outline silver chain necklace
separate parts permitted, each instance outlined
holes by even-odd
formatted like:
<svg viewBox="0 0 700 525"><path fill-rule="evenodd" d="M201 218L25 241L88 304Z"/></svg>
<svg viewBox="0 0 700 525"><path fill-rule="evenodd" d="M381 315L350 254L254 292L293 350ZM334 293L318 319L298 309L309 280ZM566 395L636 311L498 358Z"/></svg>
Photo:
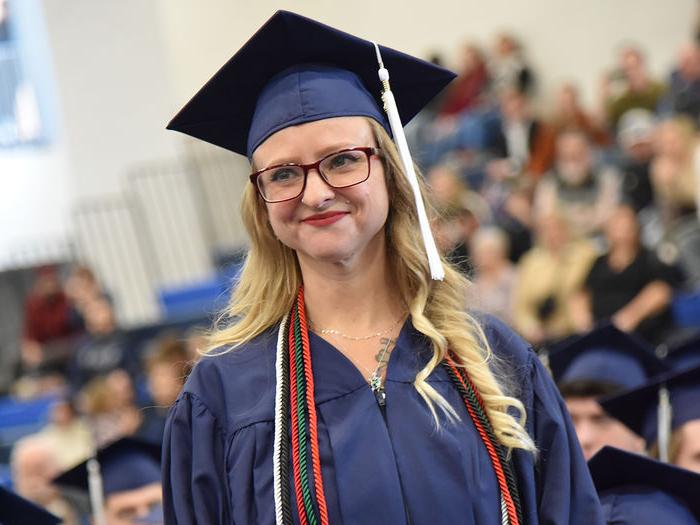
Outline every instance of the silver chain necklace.
<svg viewBox="0 0 700 525"><path fill-rule="evenodd" d="M402 315L389 327L382 331L362 336L352 336L335 329L320 329L316 328L313 322L310 322L310 326L318 333L324 335L335 335L353 341L362 341L383 336L393 330L399 322L403 319L404 315Z"/></svg>

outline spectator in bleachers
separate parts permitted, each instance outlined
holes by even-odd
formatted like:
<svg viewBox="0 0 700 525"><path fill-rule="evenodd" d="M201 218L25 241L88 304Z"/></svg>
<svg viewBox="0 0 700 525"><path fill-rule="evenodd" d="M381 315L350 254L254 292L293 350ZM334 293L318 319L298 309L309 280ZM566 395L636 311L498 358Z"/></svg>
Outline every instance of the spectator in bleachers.
<svg viewBox="0 0 700 525"><path fill-rule="evenodd" d="M474 268L473 285L470 290L480 310L494 315L509 324L512 320L512 307L513 287L515 283L515 273L514 266L508 258L508 237L502 230L496 227L482 227L475 234L471 244L472 261Z"/></svg>
<svg viewBox="0 0 700 525"><path fill-rule="evenodd" d="M606 121L613 131L617 129L618 122L622 115L631 109L640 108L655 112L666 90L663 83L652 78L647 68L644 55L639 48L632 46L627 46L620 52L616 69L603 77L601 88L601 95Z"/></svg>
<svg viewBox="0 0 700 525"><path fill-rule="evenodd" d="M430 190L431 198L433 205L439 212L439 216L434 222L433 227L438 248L443 253L453 262L461 267L467 268L468 263L465 258L468 254L468 249L465 245L463 225L460 219L461 215L462 203L468 191L465 185L460 179L455 165L444 163L436 166L428 171L426 177Z"/></svg>
<svg viewBox="0 0 700 525"><path fill-rule="evenodd" d="M438 119L453 118L464 112L478 107L483 101L483 97L489 82L489 75L482 51L476 45L468 44L462 48L462 60L459 75L448 87L438 114Z"/></svg>
<svg viewBox="0 0 700 525"><path fill-rule="evenodd" d="M148 442L161 443L166 419L170 407L175 401L184 383L192 364L184 341L172 336L167 336L158 341L152 354L146 357L145 364L148 389L151 399L149 404L141 412L143 419L136 435Z"/></svg>
<svg viewBox="0 0 700 525"><path fill-rule="evenodd" d="M619 181L617 175L612 168L595 164L591 147L586 136L581 131L567 131L559 136L556 143L556 160L554 168L538 185L535 196L535 209L537 213L551 214L558 210L565 215L574 236L588 236L596 234L607 221L614 207L619 202Z"/></svg>
<svg viewBox="0 0 700 525"><path fill-rule="evenodd" d="M52 484L52 480L61 470L58 453L53 444L42 436L30 435L20 440L14 445L10 460L11 473L14 488L17 494L42 507L63 519L64 525L72 525L77 524L76 518L70 507Z"/></svg>
<svg viewBox="0 0 700 525"><path fill-rule="evenodd" d="M491 180L503 181L524 175L528 178L536 180L551 167L554 156L554 143L555 135L552 128L536 116L530 107L527 95L515 89L508 89L500 93L500 102L501 124L487 140L486 148L499 160L492 161L487 167L487 174Z"/></svg>
<svg viewBox="0 0 700 525"><path fill-rule="evenodd" d="M656 124L656 119L653 113L644 109L632 109L624 114L621 118L618 126L617 141L621 151L621 156L617 162L617 166L621 173L621 197L623 201L628 203L638 212L649 209L654 203L654 196L650 176L650 167L654 152L652 143Z"/></svg>
<svg viewBox="0 0 700 525"><path fill-rule="evenodd" d="M502 33L497 36L495 41L492 60L489 65L490 72L493 79L495 92L501 92L507 90L515 90L519 92L531 94L535 87L535 76L525 56L521 45L512 34Z"/></svg>
<svg viewBox="0 0 700 525"><path fill-rule="evenodd" d="M656 156L651 166L651 176L656 205L661 219L656 228L657 243L662 249L659 253L664 256L664 261L676 263L683 272L686 286L692 289L700 287L700 223L698 219L698 199L700 199L700 152L698 136L693 124L688 117L682 116L663 121L659 126L655 141Z"/></svg>
<svg viewBox="0 0 700 525"><path fill-rule="evenodd" d="M87 418L94 437L96 446L100 447L122 437L134 435L142 421L142 416L135 404L135 395L132 381L128 373L121 369L117 369L104 376L99 376L91 380L81 392L80 397L80 408Z"/></svg>
<svg viewBox="0 0 700 525"><path fill-rule="evenodd" d="M53 445L56 455L56 460L61 470L71 467L85 460L90 454L93 448L93 440L91 432L83 418L77 412L71 400L67 397L61 397L51 407L50 422L37 434Z"/></svg>
<svg viewBox="0 0 700 525"><path fill-rule="evenodd" d="M92 301L105 297L105 294L91 269L85 265L79 264L73 267L64 287L65 293L74 306L82 315L89 306Z"/></svg>
<svg viewBox="0 0 700 525"><path fill-rule="evenodd" d="M698 192L700 176L700 152L699 143L694 124L686 117L676 117L662 122L658 125L655 137L654 146L656 156L652 168L652 181L656 197L664 222L668 223L689 212L694 214L697 209Z"/></svg>
<svg viewBox="0 0 700 525"><path fill-rule="evenodd" d="M445 163L431 168L426 175L427 182L430 188L431 196L434 206L439 210L441 214L449 216L454 215L459 208L463 196L467 190L465 185L460 178L456 165Z"/></svg>
<svg viewBox="0 0 700 525"><path fill-rule="evenodd" d="M75 390L80 388L94 377L106 374L117 368L124 368L133 374L135 363L134 357L130 355L122 332L118 329L111 304L105 298L96 298L85 305L85 318L87 333L86 338L78 348L70 367L70 382Z"/></svg>
<svg viewBox="0 0 700 525"><path fill-rule="evenodd" d="M445 252L449 261L457 266L460 271L469 277L473 274L473 264L471 258L470 247L472 239L482 224L490 222L491 218L488 205L480 195L474 192L466 191L463 195L456 213L455 221L456 233L455 239L453 243Z"/></svg>
<svg viewBox="0 0 700 525"><path fill-rule="evenodd" d="M536 245L522 257L517 267L518 271L514 294L514 326L530 343L539 344L568 336L576 330L570 307L570 299L580 288L596 256L595 246L589 240L572 238L566 219L561 213L551 213L538 216L535 222Z"/></svg>
<svg viewBox="0 0 700 525"><path fill-rule="evenodd" d="M669 306L676 277L672 270L660 262L656 256L641 245L639 225L634 209L627 205L621 205L615 208L604 229L608 247L607 253L597 258L586 278L583 289L577 294L573 304L574 321L579 331L584 332L590 329L595 322L609 319L620 329L627 332L635 332L647 340L656 343L661 343L673 327Z"/></svg>
<svg viewBox="0 0 700 525"><path fill-rule="evenodd" d="M700 44L696 42L688 42L682 46L678 54L676 67L670 76L668 91L662 102L661 108L664 113L685 115L692 119L697 127L700 114Z"/></svg>
<svg viewBox="0 0 700 525"><path fill-rule="evenodd" d="M581 132L586 135L590 143L599 146L605 146L610 142L608 134L583 107L580 101L577 87L571 83L565 83L559 87L555 100L554 113L552 119L552 124L557 135L565 131L572 130L576 130Z"/></svg>
<svg viewBox="0 0 700 525"><path fill-rule="evenodd" d="M79 318L62 288L57 267L47 266L37 270L36 277L30 293L25 301L22 354L22 362L25 370L35 369L40 367L62 369L69 358L72 348L72 339L80 333L82 328Z"/></svg>

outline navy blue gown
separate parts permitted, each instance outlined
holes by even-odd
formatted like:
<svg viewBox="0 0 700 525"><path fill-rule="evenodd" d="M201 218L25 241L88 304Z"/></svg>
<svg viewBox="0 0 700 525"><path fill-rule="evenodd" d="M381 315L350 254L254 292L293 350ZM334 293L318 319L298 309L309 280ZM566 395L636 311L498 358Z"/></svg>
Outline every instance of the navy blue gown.
<svg viewBox="0 0 700 525"><path fill-rule="evenodd" d="M428 408L411 383L432 352L424 337L413 328L409 319L403 327L387 366L385 418L363 376L342 353L317 335L310 333L323 481L331 524L501 524L498 484L489 457L459 395L441 366L427 380L456 410L462 420L454 424L444 419L438 431ZM198 363L170 413L165 429L163 454L165 523L170 524L274 524L273 458L276 327L239 349L217 357L205 357ZM494 352L501 358L528 412L527 428L540 450L537 458L524 451L514 451L525 524L603 524L599 501L566 410L553 382L531 349L505 325L493 319L483 319L484 328Z"/></svg>

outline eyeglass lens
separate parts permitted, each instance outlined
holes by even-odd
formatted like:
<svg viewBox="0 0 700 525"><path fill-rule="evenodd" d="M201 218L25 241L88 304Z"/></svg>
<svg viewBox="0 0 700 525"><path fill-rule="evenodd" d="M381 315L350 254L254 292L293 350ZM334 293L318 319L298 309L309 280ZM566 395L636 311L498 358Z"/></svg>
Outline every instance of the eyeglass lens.
<svg viewBox="0 0 700 525"><path fill-rule="evenodd" d="M369 176L369 156L365 151L360 150L356 151L342 151L331 155L323 159L319 165L320 174L328 185L335 188L340 188L354 185L364 181ZM300 195L304 187L304 168L294 165L290 165L272 168L261 172L257 179L258 186L264 199L268 201L280 201L292 199Z"/></svg>

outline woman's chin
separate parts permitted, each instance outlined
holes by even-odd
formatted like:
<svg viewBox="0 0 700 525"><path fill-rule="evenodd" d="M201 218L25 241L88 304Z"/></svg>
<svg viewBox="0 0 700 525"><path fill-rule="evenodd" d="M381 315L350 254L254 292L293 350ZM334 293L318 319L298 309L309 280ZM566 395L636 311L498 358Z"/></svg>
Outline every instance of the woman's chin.
<svg viewBox="0 0 700 525"><path fill-rule="evenodd" d="M345 264L353 259L357 251L356 246L341 246L337 244L331 245L325 245L318 243L313 246L298 249L297 253L300 259L305 259L310 262L333 264Z"/></svg>

